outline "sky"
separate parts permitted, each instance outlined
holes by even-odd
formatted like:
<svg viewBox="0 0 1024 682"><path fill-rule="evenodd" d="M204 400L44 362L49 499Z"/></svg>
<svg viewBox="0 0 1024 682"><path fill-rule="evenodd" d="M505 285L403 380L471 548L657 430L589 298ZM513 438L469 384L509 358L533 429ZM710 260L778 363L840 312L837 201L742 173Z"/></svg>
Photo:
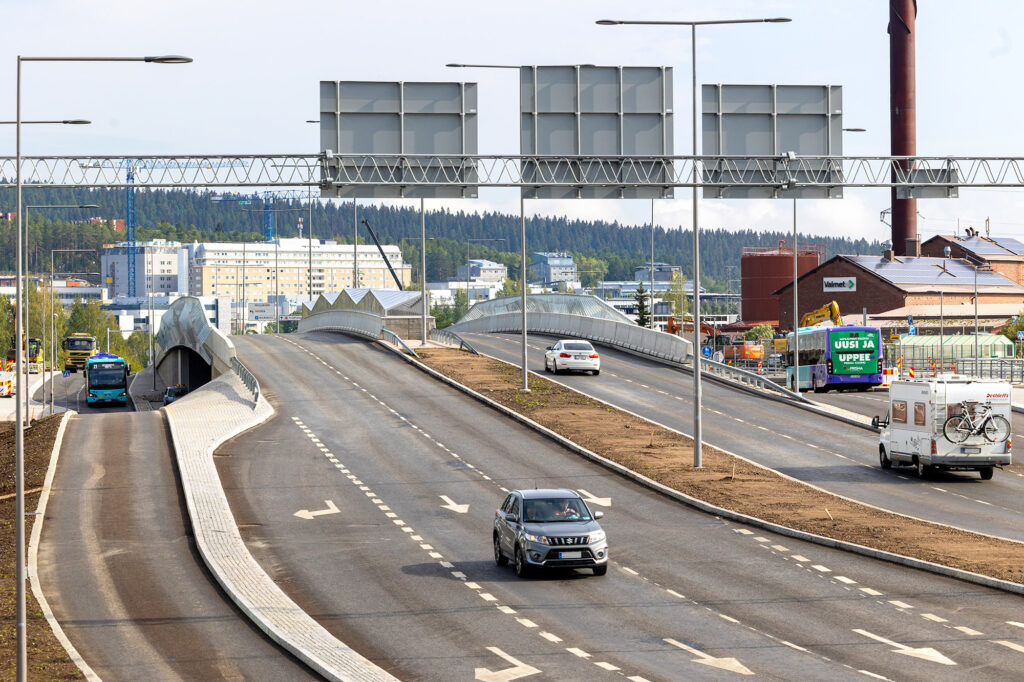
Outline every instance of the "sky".
<svg viewBox="0 0 1024 682"><path fill-rule="evenodd" d="M690 33L686 27L596 26L596 19L700 20L786 16L792 23L703 27L697 30L697 80L702 83L770 83L843 85L843 126L868 129L843 138L846 155L889 155L887 0L653 0L628 4L608 1L377 1L159 0L0 0L5 29L0 49L0 92L9 93L1 119L14 120L16 56L127 56L183 54L195 63L175 66L134 63L24 63L22 75L22 119L87 118L90 126L27 126L23 133L23 155L318 153L317 126L304 122L318 117L318 83L322 80L477 81L480 154L518 154L517 79L514 70L446 69L445 63L634 65L674 67L676 154L690 154ZM1024 137L1017 131L1019 112L1024 110L1024 90L1016 86L1023 55L1010 27L1024 26L1024 3L1008 0L965 3L952 0L919 0L916 53L918 154L946 156L1024 156ZM991 221L992 233L1024 237L1023 189L961 189L959 199L919 200L921 238ZM890 233L878 216L890 203L888 190L850 189L843 200L801 200L796 218L801 233L885 240ZM701 228L793 230L791 200L700 200ZM528 200L527 213L648 224L651 209L649 200ZM478 200L428 201L428 207L518 212L517 189L485 189ZM691 226L690 190L682 188L675 199L655 202L655 222L666 228ZM0 126L0 155L15 155L14 126Z"/></svg>

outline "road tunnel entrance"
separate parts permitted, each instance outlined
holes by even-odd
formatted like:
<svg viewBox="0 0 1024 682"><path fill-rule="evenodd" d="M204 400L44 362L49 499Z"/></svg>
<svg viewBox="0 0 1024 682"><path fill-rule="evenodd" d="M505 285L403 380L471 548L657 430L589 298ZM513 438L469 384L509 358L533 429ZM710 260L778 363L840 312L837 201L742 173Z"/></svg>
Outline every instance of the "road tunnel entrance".
<svg viewBox="0 0 1024 682"><path fill-rule="evenodd" d="M201 355L190 348L183 346L176 346L167 352L157 368L160 378L165 385L170 386L182 383L190 392L209 382L212 377L211 366Z"/></svg>

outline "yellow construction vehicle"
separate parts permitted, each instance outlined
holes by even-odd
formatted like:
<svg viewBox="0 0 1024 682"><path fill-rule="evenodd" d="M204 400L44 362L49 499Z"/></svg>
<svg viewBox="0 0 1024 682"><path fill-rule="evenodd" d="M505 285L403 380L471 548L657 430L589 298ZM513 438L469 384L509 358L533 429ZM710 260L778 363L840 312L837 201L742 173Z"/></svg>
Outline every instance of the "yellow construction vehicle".
<svg viewBox="0 0 1024 682"><path fill-rule="evenodd" d="M92 355L96 352L96 339L91 335L84 333L75 332L68 335L64 342L63 347L67 355L65 366L65 370L74 372L80 369L84 370L88 359Z"/></svg>
<svg viewBox="0 0 1024 682"><path fill-rule="evenodd" d="M816 326L830 319L834 326L842 326L842 320L838 304L834 301L831 302L817 309L803 315L800 320L800 327Z"/></svg>

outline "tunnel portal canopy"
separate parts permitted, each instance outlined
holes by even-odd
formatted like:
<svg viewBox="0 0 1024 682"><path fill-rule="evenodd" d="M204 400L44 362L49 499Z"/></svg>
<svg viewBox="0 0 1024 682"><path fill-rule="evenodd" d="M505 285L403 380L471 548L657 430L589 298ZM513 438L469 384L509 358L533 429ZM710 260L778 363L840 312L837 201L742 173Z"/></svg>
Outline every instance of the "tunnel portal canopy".
<svg viewBox="0 0 1024 682"><path fill-rule="evenodd" d="M531 294L526 297L527 313L556 313L594 318L635 325L634 321L594 295L557 293L548 294ZM475 303L457 323L466 322L490 316L521 311L521 296L517 295Z"/></svg>

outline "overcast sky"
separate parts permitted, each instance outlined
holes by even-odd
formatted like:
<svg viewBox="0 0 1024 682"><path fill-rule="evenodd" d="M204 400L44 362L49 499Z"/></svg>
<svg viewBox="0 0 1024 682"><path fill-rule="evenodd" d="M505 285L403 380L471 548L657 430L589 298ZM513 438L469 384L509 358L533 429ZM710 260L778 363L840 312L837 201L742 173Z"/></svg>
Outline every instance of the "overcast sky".
<svg viewBox="0 0 1024 682"><path fill-rule="evenodd" d="M319 80L462 80L479 82L480 153L518 153L517 80L514 71L445 69L444 63L662 65L675 67L675 153L690 153L690 37L686 27L596 27L596 19L715 19L787 16L793 23L698 28L697 73L698 83L778 83L843 85L844 127L866 127L867 133L846 133L844 152L851 155L889 155L887 0L657 0L630 3L598 1L376 1L162 0L0 0L5 25L0 83L9 120L14 118L16 56L130 56L184 53L196 61L188 65L26 63L23 67L23 119L88 117L92 126L27 127L23 137L23 154L150 154L317 153L317 126L303 122L317 117ZM1024 26L1024 2L921 0L917 22L917 146L919 155L1024 156L1024 140L1018 128L1024 98L1019 83L1023 55L1011 28ZM1024 236L1024 217L1018 209L1024 194L1016 190L961 190L959 199L918 201L921 237L954 230L958 221L981 228L988 215L994 233ZM888 190L848 190L844 200L801 201L798 218L801 232L885 239L889 235L878 214L890 205ZM790 200L701 201L702 228L792 230ZM528 201L529 212L647 223L650 212L649 200ZM518 211L517 190L483 190L479 200L448 202L454 209ZM690 226L690 191L680 190L678 199L656 202L656 221L665 227ZM15 154L13 126L0 126L1 155Z"/></svg>

